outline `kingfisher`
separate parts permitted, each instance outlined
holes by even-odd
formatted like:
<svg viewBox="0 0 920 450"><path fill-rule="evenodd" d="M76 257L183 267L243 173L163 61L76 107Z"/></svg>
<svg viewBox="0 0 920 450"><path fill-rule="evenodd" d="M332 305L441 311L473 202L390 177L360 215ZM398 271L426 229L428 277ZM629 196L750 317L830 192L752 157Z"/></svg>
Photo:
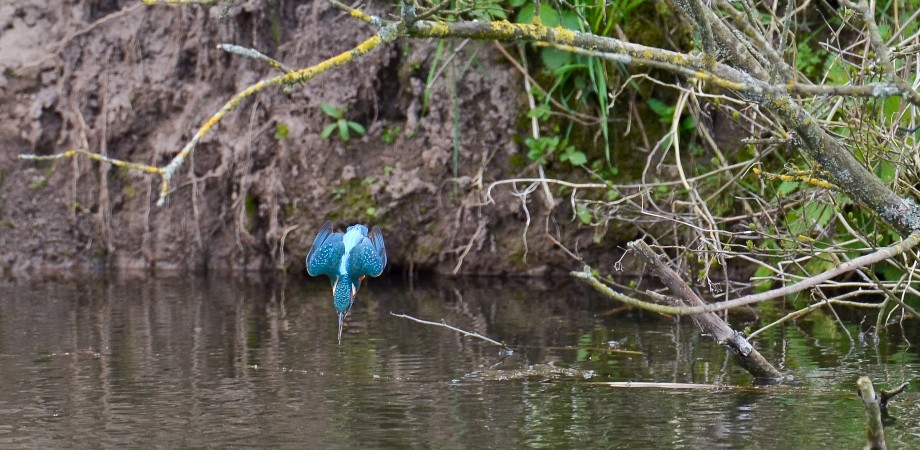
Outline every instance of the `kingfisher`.
<svg viewBox="0 0 920 450"><path fill-rule="evenodd" d="M376 277L381 274L387 262L387 257L382 232L376 225L369 233L366 226L358 224L348 227L345 233L332 231L332 221L326 221L315 237L313 245L306 258L306 265L309 276L327 275L332 283L333 302L338 314L338 342L341 343L344 319L349 313L362 282L367 276Z"/></svg>

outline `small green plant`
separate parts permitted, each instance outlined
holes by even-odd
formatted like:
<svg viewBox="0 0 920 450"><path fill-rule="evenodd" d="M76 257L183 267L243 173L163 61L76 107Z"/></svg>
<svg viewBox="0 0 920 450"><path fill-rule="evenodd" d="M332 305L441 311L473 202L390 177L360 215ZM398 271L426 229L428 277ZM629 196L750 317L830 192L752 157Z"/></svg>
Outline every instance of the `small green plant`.
<svg viewBox="0 0 920 450"><path fill-rule="evenodd" d="M398 126L385 126L382 131L381 138L385 144L393 144L401 133L402 131L401 127L397 125Z"/></svg>
<svg viewBox="0 0 920 450"><path fill-rule="evenodd" d="M541 165L547 163L546 155L552 155L559 146L560 139L557 135L552 137L528 138L526 139L525 143L528 148L528 157L533 161Z"/></svg>
<svg viewBox="0 0 920 450"><path fill-rule="evenodd" d="M551 137L531 138L526 139L525 144L528 148L528 157L532 160L540 164L546 164L549 159L554 157L563 162L567 162L573 166L581 166L587 163L587 156L565 140L556 135Z"/></svg>
<svg viewBox="0 0 920 450"><path fill-rule="evenodd" d="M594 218L593 213L583 205L579 204L576 209L576 214L579 220L585 225L591 225Z"/></svg>
<svg viewBox="0 0 920 450"><path fill-rule="evenodd" d="M34 182L29 185L30 189L39 190L44 188L48 186L48 181L53 171L54 164L49 164L45 169L43 178Z"/></svg>
<svg viewBox="0 0 920 450"><path fill-rule="evenodd" d="M664 124L671 124L673 120L675 111L675 106L669 105L662 101L651 97L647 102L648 105L653 112L659 117L659 121ZM689 116L685 116L681 122L679 127L681 131L690 131L697 127L693 118Z"/></svg>
<svg viewBox="0 0 920 450"><path fill-rule="evenodd" d="M567 113L578 111L596 115L601 136L606 162L612 166L611 145L613 137L610 128L610 108L608 87L626 73L622 65L606 62L599 58L579 55L548 47L539 49L539 56L545 73L552 81L544 106L552 99ZM546 26L563 28L575 31L588 32L601 36L611 36L620 26L627 27L636 10L646 4L646 0L610 0L603 2L584 0L573 0L569 2L541 2L538 9L534 3L526 0L509 0L508 6L516 10L515 21L519 23L529 23L538 19Z"/></svg>
<svg viewBox="0 0 920 450"><path fill-rule="evenodd" d="M345 188L341 187L337 187L332 189L330 194L334 200L338 201L344 198L344 197L347 192Z"/></svg>
<svg viewBox="0 0 920 450"><path fill-rule="evenodd" d="M321 139L328 139L335 130L338 130L339 137L344 142L350 141L352 131L360 136L366 133L365 127L356 122L345 119L344 115L345 110L334 107L324 102L321 107L324 113L335 121L322 130L321 135Z"/></svg>
<svg viewBox="0 0 920 450"><path fill-rule="evenodd" d="M274 139L279 141L284 140L288 137L289 133L289 128L286 124L278 122L280 123L276 123L274 136Z"/></svg>

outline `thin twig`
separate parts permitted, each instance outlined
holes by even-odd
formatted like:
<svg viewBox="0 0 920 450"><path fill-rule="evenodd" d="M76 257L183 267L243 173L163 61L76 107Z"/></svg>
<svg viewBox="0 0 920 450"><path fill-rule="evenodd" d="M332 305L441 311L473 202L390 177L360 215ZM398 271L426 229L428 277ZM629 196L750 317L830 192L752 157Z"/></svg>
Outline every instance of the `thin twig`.
<svg viewBox="0 0 920 450"><path fill-rule="evenodd" d="M442 327L446 328L464 335L480 339L497 346L501 347L511 353L513 350L503 343L497 341L475 332L469 332L448 324L443 320L440 322L434 322L416 318L405 314L398 314L391 312L390 314L396 317L403 318L427 325Z"/></svg>

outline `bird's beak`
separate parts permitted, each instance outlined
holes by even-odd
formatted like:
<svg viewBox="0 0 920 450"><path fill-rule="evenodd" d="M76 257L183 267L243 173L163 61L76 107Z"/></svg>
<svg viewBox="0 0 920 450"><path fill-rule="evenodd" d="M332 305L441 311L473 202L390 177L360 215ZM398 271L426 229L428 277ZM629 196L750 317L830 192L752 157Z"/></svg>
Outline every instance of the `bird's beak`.
<svg viewBox="0 0 920 450"><path fill-rule="evenodd" d="M338 315L338 341L339 345L341 345L342 335L343 326L345 314L344 312L340 312Z"/></svg>

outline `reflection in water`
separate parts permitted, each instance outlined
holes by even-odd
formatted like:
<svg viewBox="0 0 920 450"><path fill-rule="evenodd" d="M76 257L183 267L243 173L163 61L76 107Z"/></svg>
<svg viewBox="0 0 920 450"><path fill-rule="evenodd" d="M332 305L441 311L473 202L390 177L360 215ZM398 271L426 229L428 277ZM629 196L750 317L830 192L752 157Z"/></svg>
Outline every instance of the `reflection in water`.
<svg viewBox="0 0 920 450"><path fill-rule="evenodd" d="M235 445L265 447L488 447L511 446L582 447L751 448L809 447L854 448L863 444L864 417L853 388L857 375L866 374L885 386L918 379L918 350L892 334L877 350L835 335L820 316L770 333L759 342L765 357L778 362L798 381L784 386L711 391L615 390L583 379L494 381L475 374L487 370L513 370L540 363L595 371L595 381L630 381L720 383L750 386L750 379L729 363L723 350L700 337L692 326L634 312L611 316L602 315L611 305L568 281L544 286L533 280L516 283L441 280L408 286L377 281L361 291L341 345L336 344L336 316L328 301L328 283L269 279L144 279L1 284L0 293L0 447L95 446L191 447ZM891 414L899 420L885 432L891 447L920 447L918 394L909 391L894 402ZM392 317L390 311L448 323L504 341L517 351L503 357L496 347L443 330Z"/></svg>

